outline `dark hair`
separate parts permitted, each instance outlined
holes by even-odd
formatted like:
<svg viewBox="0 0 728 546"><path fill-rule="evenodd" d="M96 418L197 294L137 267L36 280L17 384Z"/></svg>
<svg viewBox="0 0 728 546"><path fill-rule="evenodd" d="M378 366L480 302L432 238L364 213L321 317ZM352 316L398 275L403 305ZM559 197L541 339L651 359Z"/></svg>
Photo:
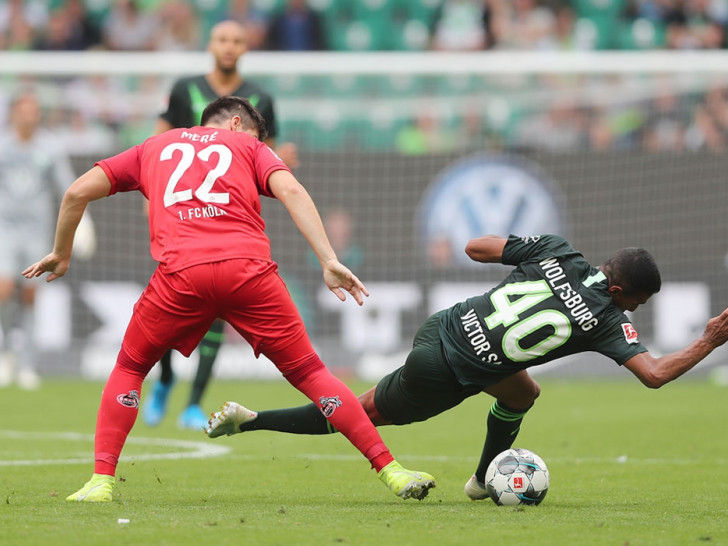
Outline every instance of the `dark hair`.
<svg viewBox="0 0 728 546"><path fill-rule="evenodd" d="M261 115L252 105L247 99L235 96L224 96L210 103L203 111L200 124L204 126L223 122L228 119L234 116L240 116L243 129L256 129L258 133L258 137L260 141L264 141L267 136L267 131L265 122Z"/></svg>
<svg viewBox="0 0 728 546"><path fill-rule="evenodd" d="M652 295L660 291L661 285L661 277L657 264L649 252L641 248L630 247L619 250L605 262L604 268L610 280L610 284L622 286L626 293Z"/></svg>

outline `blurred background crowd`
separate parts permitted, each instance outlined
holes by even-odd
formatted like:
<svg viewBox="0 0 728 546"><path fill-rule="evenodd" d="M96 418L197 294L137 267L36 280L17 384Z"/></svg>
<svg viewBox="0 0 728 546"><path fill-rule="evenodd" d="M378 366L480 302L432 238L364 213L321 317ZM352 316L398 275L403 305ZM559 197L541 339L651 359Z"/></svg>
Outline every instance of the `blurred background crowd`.
<svg viewBox="0 0 728 546"><path fill-rule="evenodd" d="M294 51L301 50L379 51L396 50L444 50L463 51L493 49L515 50L654 49L713 49L726 47L727 0L197 0L5 0L0 3L0 48L8 50L81 50L90 49L123 50L203 50L210 27L222 19L234 19L247 26L250 49Z"/></svg>
<svg viewBox="0 0 728 546"><path fill-rule="evenodd" d="M4 0L0 2L0 50L45 51L204 51L211 26L223 19L236 19L246 27L249 50L280 51L565 51L604 50L635 51L725 49L728 20L728 0L106 0ZM388 149L411 155L446 153L469 148L541 149L555 152L578 149L609 150L637 147L652 151L705 149L720 152L728 147L728 89L725 78L682 79L632 76L549 76L497 77L475 74L452 76L404 76L399 74L340 76L250 76L278 100L280 135L306 149L333 149L349 147ZM44 102L49 126L70 136L74 154L101 154L137 143L150 134L157 114L162 110L170 82L159 76L117 78L101 75L96 78L75 78L51 82ZM11 90L16 81L8 76L0 84L0 107ZM306 99L315 101L317 108L300 107Z"/></svg>

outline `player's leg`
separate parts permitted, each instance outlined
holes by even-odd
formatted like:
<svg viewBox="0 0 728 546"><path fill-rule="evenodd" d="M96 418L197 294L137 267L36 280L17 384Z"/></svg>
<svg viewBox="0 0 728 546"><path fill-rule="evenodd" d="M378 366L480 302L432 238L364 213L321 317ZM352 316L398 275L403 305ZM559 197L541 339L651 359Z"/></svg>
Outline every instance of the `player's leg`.
<svg viewBox="0 0 728 546"><path fill-rule="evenodd" d="M439 341L437 316L433 316L422 325L415 337L413 350L408 354L404 366L384 377L376 386L361 394L358 398L370 420L376 427L395 423L400 425L425 420L459 404L467 397L479 391L465 390L459 384L443 359ZM208 436L213 437L255 430L267 430L290 433L315 435L338 432L323 416L315 404L297 407L256 412L234 402L226 402L222 410L214 414L207 429ZM388 416L383 418L382 412Z"/></svg>
<svg viewBox="0 0 728 546"><path fill-rule="evenodd" d="M211 311L205 307L205 299L189 292L180 293L194 283L184 282L178 285L174 282L176 277L170 278L157 270L137 304L124 337L117 361L103 390L96 423L94 476L81 489L66 499L71 501L102 502L111 500L116 466L127 437L136 420L143 381L153 366L170 347L176 348L189 355L212 323Z"/></svg>
<svg viewBox="0 0 728 546"><path fill-rule="evenodd" d="M146 362L139 362L137 358L132 358L122 346L115 365L104 387L97 416L95 436L95 460L93 477L81 489L67 497L67 501L92 502L110 502L112 498L114 479L119 457L127 437L135 422L137 415L142 384L144 379L154 364L155 359L151 359Z"/></svg>
<svg viewBox="0 0 728 546"><path fill-rule="evenodd" d="M485 388L484 392L496 398L490 409L487 421L487 431L484 445L479 463L474 474L465 486L465 492L473 500L483 499L487 497L487 492L484 485L487 468L495 457L512 446L517 436L523 419L526 413L532 406L540 393L540 388L537 382L531 378L525 369L492 386Z"/></svg>
<svg viewBox="0 0 728 546"><path fill-rule="evenodd" d="M313 401L333 427L343 434L370 462L386 485L401 497L423 498L434 484L434 479L429 475L407 471L396 462L368 417L354 393L328 370L313 349L299 314L284 284L273 266L258 271L246 284L246 290L235 294L241 301L232 301L223 316L234 328L250 342L256 353L262 352L274 363L290 383Z"/></svg>
<svg viewBox="0 0 728 546"><path fill-rule="evenodd" d="M310 352L303 358L293 356L310 343L307 338L279 352L272 351L266 354L279 368L290 383L315 403L332 427L341 433L368 459L380 478L387 487L400 497L423 499L434 485L434 478L429 474L410 471L402 467L393 457L358 400L348 387L328 370L315 352Z"/></svg>
<svg viewBox="0 0 728 546"><path fill-rule="evenodd" d="M19 387L28 390L34 390L39 387L41 381L36 370L36 359L37 355L35 349L36 344L34 341L36 286L23 284L20 289L20 311L17 330L12 334L13 351L16 356L17 366L17 383Z"/></svg>
<svg viewBox="0 0 728 546"><path fill-rule="evenodd" d="M324 416L317 405L313 403L298 407L259 411L253 411L235 402L228 401L224 403L221 410L214 413L208 421L206 432L211 438L257 430L267 430L294 434L315 435L329 434L338 432ZM392 424L381 417L374 406L374 394L376 387L372 388L362 394L358 398L370 420L376 426Z"/></svg>
<svg viewBox="0 0 728 546"><path fill-rule="evenodd" d="M16 284L12 278L4 274L0 274L0 336L2 352L0 355L0 387L5 387L11 384L14 379L15 372L14 357L10 352L11 344L11 333L15 326L15 318L17 314L17 298L14 297Z"/></svg>
<svg viewBox="0 0 728 546"><path fill-rule="evenodd" d="M213 366L224 339L224 333L225 323L220 320L216 320L208 331L198 347L199 355L199 361L195 377L193 381L187 406L180 416L178 422L179 428L196 429L205 428L208 421L208 416L201 408L201 399L212 375Z"/></svg>

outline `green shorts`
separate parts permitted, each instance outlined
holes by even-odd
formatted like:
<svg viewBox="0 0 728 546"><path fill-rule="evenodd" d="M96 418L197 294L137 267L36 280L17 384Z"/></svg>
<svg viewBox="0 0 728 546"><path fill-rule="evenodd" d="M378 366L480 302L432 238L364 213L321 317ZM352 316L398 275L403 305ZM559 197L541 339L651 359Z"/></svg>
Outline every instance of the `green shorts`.
<svg viewBox="0 0 728 546"><path fill-rule="evenodd" d="M428 318L418 331L413 342L413 348L409 354L404 365L380 380L376 387L374 398L375 407L381 416L394 424L400 425L424 421L460 404L463 400L480 392L478 388L459 384L444 357L439 334L439 313Z"/></svg>

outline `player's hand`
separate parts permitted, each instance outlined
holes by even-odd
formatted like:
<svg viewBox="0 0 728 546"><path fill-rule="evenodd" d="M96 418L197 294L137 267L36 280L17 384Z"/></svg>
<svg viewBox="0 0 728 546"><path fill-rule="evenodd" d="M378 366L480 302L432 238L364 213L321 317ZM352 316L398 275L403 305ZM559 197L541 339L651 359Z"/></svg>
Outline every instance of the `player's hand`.
<svg viewBox="0 0 728 546"><path fill-rule="evenodd" d="M719 347L728 341L728 309L725 309L720 315L710 319L705 329L704 335L715 348Z"/></svg>
<svg viewBox="0 0 728 546"><path fill-rule="evenodd" d="M345 301L346 297L343 291L344 289L351 294L359 305L363 305L363 295L368 297L369 293L361 281L345 266L336 260L333 260L323 265L324 281L327 286L341 301Z"/></svg>
<svg viewBox="0 0 728 546"><path fill-rule="evenodd" d="M275 152L279 157L289 168L293 169L299 167L300 163L298 158L296 145L292 143L283 143L275 148Z"/></svg>
<svg viewBox="0 0 728 546"><path fill-rule="evenodd" d="M55 253L49 253L46 257L25 269L22 273L24 277L29 279L38 277L47 272L49 274L46 281L50 282L65 275L69 267L70 261L70 257L63 257Z"/></svg>

